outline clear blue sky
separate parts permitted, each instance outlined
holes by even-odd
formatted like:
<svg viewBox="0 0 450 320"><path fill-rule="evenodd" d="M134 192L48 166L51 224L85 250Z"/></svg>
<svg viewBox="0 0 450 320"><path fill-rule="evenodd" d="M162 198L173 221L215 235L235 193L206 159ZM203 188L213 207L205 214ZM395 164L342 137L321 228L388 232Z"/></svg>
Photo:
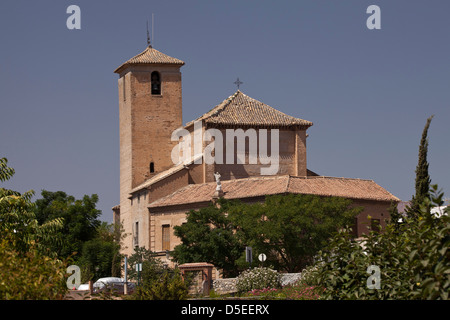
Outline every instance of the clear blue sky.
<svg viewBox="0 0 450 320"><path fill-rule="evenodd" d="M78 198L95 193L100 197L98 208L103 211L102 220L112 221L111 207L119 203L119 143L117 75L112 72L123 62L146 48L146 21L154 14L154 48L186 62L183 68L183 122L188 122L212 108L236 91L234 82L238 76L244 83L240 88L243 92L288 114L314 122L308 132L308 168L322 175L355 178L372 179L402 200L409 200L413 193L419 141L427 118L435 114L429 133L429 159L432 183L438 183L450 198L450 0L385 0L221 1L83 1L17 1L0 2L0 157L6 157L17 172L12 180L1 185L21 192L33 189L39 198L41 190L64 191ZM81 8L81 30L68 30L66 8L73 3ZM368 30L366 8L373 3L381 8L381 30Z"/></svg>

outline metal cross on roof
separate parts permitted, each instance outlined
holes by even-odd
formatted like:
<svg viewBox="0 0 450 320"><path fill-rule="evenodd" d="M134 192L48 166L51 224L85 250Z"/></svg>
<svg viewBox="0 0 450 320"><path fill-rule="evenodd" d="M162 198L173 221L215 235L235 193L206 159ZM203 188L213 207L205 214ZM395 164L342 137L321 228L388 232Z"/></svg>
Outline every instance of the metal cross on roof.
<svg viewBox="0 0 450 320"><path fill-rule="evenodd" d="M238 77L237 80L233 83L237 85L237 89L239 90L241 84L242 84L244 83L240 81Z"/></svg>

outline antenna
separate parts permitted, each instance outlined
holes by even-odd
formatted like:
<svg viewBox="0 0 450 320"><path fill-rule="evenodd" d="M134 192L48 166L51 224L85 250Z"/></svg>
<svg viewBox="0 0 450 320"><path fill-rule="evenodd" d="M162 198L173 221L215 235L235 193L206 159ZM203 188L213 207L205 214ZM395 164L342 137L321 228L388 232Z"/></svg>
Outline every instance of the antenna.
<svg viewBox="0 0 450 320"><path fill-rule="evenodd" d="M152 36L151 38L154 42L154 15L152 12Z"/></svg>
<svg viewBox="0 0 450 320"><path fill-rule="evenodd" d="M147 22L147 44L149 47L151 43L150 38L148 24L148 19Z"/></svg>

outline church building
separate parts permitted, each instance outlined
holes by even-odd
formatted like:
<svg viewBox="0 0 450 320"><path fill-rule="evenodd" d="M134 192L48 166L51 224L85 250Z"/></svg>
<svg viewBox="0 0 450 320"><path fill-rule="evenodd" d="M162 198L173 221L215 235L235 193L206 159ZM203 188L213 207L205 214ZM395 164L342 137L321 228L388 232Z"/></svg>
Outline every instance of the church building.
<svg viewBox="0 0 450 320"><path fill-rule="evenodd" d="M265 196L279 194L312 194L326 197L333 196L351 198L355 206L363 206L364 210L355 218L355 237L367 232L369 223L377 222L384 226L389 216L388 208L392 202L399 202L399 199L371 180L321 176L307 169L307 131L312 122L288 115L243 93L239 90L196 119L184 125L182 121L182 79L180 70L184 62L160 52L149 45L144 51L120 65L115 71L118 75L120 143L120 204L113 208L114 222L122 224L126 235L123 253L131 256L136 246L143 247L159 254L164 261L169 258L170 252L180 241L173 233L173 227L186 222L186 212L207 206L218 197L249 202L264 201ZM185 149L179 147L186 142Z"/></svg>

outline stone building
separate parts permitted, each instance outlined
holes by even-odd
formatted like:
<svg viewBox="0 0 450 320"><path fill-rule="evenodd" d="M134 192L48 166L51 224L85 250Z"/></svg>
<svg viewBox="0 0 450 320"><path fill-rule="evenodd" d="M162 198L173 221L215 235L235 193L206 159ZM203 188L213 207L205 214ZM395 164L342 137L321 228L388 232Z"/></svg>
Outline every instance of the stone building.
<svg viewBox="0 0 450 320"><path fill-rule="evenodd" d="M115 222L121 222L126 234L124 254L132 254L134 246L143 246L160 254L162 259L180 242L173 234L173 227L186 221L186 211L207 206L217 196L250 202L263 201L266 195L295 193L352 198L355 205L365 208L355 221L357 237L367 231L368 215L383 225L389 217L388 209L391 201L398 202L397 198L371 180L328 177L321 176L307 169L307 129L314 123L290 116L248 96L239 90L206 113L183 126L182 121L182 88L180 68L184 65L183 61L161 53L149 45L143 52L128 60L115 70L118 75L120 142L120 204L113 208ZM183 150L181 142L189 142Z"/></svg>

